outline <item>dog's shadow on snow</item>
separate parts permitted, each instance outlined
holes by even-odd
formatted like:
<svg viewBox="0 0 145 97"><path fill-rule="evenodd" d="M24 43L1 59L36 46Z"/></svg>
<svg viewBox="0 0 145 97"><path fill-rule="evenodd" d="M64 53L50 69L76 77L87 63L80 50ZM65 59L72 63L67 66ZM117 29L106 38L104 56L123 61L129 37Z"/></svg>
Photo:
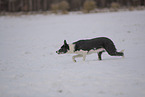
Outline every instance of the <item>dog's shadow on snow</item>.
<svg viewBox="0 0 145 97"><path fill-rule="evenodd" d="M116 61L124 59L125 58L105 58L101 60L96 59L92 60L86 60L86 62L90 62L92 61L95 62L93 61L101 62L112 61Z"/></svg>

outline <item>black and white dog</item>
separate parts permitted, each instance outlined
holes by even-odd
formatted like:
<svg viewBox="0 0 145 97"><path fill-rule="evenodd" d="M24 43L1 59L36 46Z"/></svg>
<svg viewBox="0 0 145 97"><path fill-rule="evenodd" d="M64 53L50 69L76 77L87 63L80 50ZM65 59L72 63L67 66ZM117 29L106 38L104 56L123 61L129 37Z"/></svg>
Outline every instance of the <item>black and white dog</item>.
<svg viewBox="0 0 145 97"><path fill-rule="evenodd" d="M96 38L84 40L80 40L71 44L67 44L66 40L64 40L64 43L62 47L57 51L55 52L58 54L73 53L78 55L73 56L72 58L74 62L76 62L75 58L79 57L83 57L83 61L85 61L87 53L88 54L97 53L98 55L98 59L101 60L102 60L101 55L103 52L107 51L109 55L114 56L124 56L123 49L121 52L117 52L117 48L116 50L114 43L109 38L103 37L98 37L100 38Z"/></svg>

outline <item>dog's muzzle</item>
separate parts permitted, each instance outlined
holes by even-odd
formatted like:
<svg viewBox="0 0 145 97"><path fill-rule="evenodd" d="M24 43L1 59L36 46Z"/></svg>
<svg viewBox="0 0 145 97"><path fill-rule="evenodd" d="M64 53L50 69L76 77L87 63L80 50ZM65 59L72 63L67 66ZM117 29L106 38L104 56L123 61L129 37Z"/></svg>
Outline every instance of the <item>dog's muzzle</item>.
<svg viewBox="0 0 145 97"><path fill-rule="evenodd" d="M57 54L60 54L59 51L56 51Z"/></svg>
<svg viewBox="0 0 145 97"><path fill-rule="evenodd" d="M62 52L56 51L57 54L65 54Z"/></svg>

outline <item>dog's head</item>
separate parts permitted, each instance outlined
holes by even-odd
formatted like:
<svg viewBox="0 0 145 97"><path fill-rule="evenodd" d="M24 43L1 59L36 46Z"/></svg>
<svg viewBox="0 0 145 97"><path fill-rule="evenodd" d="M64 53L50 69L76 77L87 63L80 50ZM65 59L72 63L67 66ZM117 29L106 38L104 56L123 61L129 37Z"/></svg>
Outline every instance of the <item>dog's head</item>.
<svg viewBox="0 0 145 97"><path fill-rule="evenodd" d="M69 49L69 45L67 43L65 39L64 42L64 43L58 51L55 52L58 54L63 54L67 53Z"/></svg>

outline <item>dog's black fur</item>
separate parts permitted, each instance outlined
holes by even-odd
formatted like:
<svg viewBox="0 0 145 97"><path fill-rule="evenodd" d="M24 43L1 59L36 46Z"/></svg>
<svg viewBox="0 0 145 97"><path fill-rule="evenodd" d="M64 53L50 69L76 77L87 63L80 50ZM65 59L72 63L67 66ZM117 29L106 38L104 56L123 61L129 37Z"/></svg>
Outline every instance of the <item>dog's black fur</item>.
<svg viewBox="0 0 145 97"><path fill-rule="evenodd" d="M69 52L73 53L77 53L78 55L73 57L73 58L75 62L75 57L83 57L85 61L85 58L84 57L92 51L90 50L97 50L99 51L97 51L99 60L102 60L101 55L103 52L107 51L109 55L114 56L124 56L124 53L122 52L117 52L117 50L112 40L108 38L104 37L98 37L100 38L96 38L84 40L80 40L76 42L72 43L72 45L74 45L73 49L71 48L69 44L67 44L66 40L64 40L64 44L61 48L61 49L56 52L56 53L60 54ZM86 53L79 53L83 51ZM102 50L99 50L100 48Z"/></svg>
<svg viewBox="0 0 145 97"><path fill-rule="evenodd" d="M123 53L121 52L117 52L117 51L114 44L109 38L104 37L101 37L92 39L84 40L80 40L76 42L72 43L75 44L75 51L84 50L84 51L88 51L88 53L90 49L91 50L95 48L96 49L103 48L107 51L109 55L114 56L123 56Z"/></svg>

